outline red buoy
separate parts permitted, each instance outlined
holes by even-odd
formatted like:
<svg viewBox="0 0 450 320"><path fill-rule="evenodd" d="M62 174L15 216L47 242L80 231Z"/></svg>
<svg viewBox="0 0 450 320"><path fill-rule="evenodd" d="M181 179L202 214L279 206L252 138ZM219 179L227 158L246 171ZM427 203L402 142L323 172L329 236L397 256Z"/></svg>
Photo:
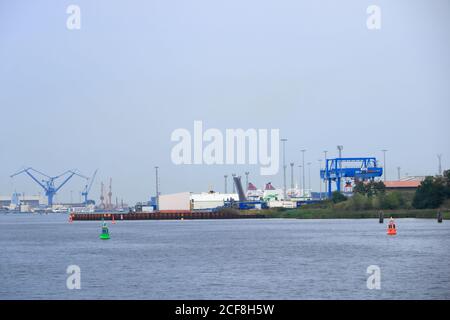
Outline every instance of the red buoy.
<svg viewBox="0 0 450 320"><path fill-rule="evenodd" d="M389 222L388 224L387 235L396 235L397 233L396 225L393 218L391 217Z"/></svg>

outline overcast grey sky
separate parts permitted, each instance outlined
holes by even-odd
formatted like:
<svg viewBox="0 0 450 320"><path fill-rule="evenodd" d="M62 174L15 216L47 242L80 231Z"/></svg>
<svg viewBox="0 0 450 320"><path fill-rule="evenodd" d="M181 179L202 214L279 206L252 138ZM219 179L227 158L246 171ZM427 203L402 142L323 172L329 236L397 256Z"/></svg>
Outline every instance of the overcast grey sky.
<svg viewBox="0 0 450 320"><path fill-rule="evenodd" d="M387 148L388 178L395 178L397 165L411 175L428 175L437 173L437 153L443 153L443 168L450 168L449 120L450 116L450 1L446 0L356 0L352 1L284 0L171 0L124 1L98 0L45 1L0 0L0 194L9 194L15 190L36 194L40 189L26 176L10 179L9 175L25 166L31 166L53 175L75 167L88 176L99 167L99 175L91 193L98 198L101 181L112 177L114 194L131 202L145 200L154 193L154 165L160 166L161 192L206 191L209 186L223 192L223 174L251 172L251 180L259 186L268 181L282 186L282 169L276 177L258 177L259 166L175 166L170 159L172 131L178 128L193 130L193 120L202 120L206 128L279 128L282 136L287 138L287 160L299 164L301 148L307 149L306 157L312 164L313 188L318 189L318 159L323 157L322 150L329 150L329 156L336 156L336 145L344 144L344 156L382 156L381 149ZM68 30L66 7L72 3L81 7L81 30ZM381 8L381 30L368 30L366 8L373 3ZM70 190L78 194L85 182L75 177L60 193L58 200L69 200Z"/></svg>

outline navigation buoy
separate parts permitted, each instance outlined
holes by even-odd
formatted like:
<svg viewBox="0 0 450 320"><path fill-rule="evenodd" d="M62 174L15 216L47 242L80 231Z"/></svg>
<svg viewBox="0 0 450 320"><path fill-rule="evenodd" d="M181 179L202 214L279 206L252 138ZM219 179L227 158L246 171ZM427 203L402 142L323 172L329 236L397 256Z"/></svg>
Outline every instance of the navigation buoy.
<svg viewBox="0 0 450 320"><path fill-rule="evenodd" d="M103 240L107 240L110 239L109 230L107 226L106 227L106 223L107 222L103 221L102 229L102 233L100 234L99 238Z"/></svg>
<svg viewBox="0 0 450 320"><path fill-rule="evenodd" d="M394 220L391 216L389 223L388 224L387 234L390 235L396 235L397 233L396 225Z"/></svg>

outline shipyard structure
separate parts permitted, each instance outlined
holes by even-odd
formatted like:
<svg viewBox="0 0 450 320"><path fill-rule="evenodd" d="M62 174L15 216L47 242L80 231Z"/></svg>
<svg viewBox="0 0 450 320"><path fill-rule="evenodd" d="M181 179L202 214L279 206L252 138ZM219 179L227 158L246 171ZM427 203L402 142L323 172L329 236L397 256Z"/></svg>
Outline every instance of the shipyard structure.
<svg viewBox="0 0 450 320"><path fill-rule="evenodd" d="M82 220L102 218L119 214L121 219L138 219L141 215L147 219L182 218L234 217L236 212L245 213L260 211L271 208L281 208L290 209L297 208L303 205L319 202L330 198L333 192L337 191L349 197L353 195L353 187L360 181L373 181L384 176L385 189L407 190L414 191L420 184L424 177L407 177L401 178L399 173L398 181L386 181L385 173L375 157L357 157L351 158L342 156L335 158L325 158L324 166L317 175L320 179L320 192L312 192L310 180L306 188L305 175L297 181L300 185L294 183L293 164L291 162L291 183L289 189L284 178L283 188L276 187L270 182L266 182L260 189L248 180L249 171L245 173L245 187L241 181L241 176L233 174L233 192L227 192L227 175L225 175L225 192L217 192L213 190L198 193L188 192L183 192L168 194L161 194L158 190L158 167L156 167L156 196L151 197L149 201L140 202L133 206L129 206L117 197L113 198L111 177L108 186L101 181L99 202L89 199L90 190L97 173L97 169L90 178L84 176L75 170L69 170L57 176L49 176L32 168L24 169L12 175L26 174L43 189L43 195L27 195L15 192L10 196L0 196L0 212L64 213L75 214ZM62 203L54 201L57 192L75 175L86 180L85 188L80 192L80 203ZM135 214L127 218L123 218L124 214Z"/></svg>

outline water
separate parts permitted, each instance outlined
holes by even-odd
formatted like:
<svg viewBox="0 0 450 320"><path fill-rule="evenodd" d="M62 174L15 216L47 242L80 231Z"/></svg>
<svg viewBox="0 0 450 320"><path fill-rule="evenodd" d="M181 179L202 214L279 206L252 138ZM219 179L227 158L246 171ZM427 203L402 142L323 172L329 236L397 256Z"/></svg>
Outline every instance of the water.
<svg viewBox="0 0 450 320"><path fill-rule="evenodd" d="M0 215L0 299L265 299L450 299L450 221L439 224L434 220L418 219L398 219L398 236L392 237L386 236L385 227L375 219L359 220L296 220L292 219L160 221L119 221L114 225L110 224L111 241L98 240L102 222L81 222L67 223L67 215ZM66 267L74 264L81 268L81 290L68 290L66 286ZM368 265L378 265L381 270L381 290L367 290Z"/></svg>

